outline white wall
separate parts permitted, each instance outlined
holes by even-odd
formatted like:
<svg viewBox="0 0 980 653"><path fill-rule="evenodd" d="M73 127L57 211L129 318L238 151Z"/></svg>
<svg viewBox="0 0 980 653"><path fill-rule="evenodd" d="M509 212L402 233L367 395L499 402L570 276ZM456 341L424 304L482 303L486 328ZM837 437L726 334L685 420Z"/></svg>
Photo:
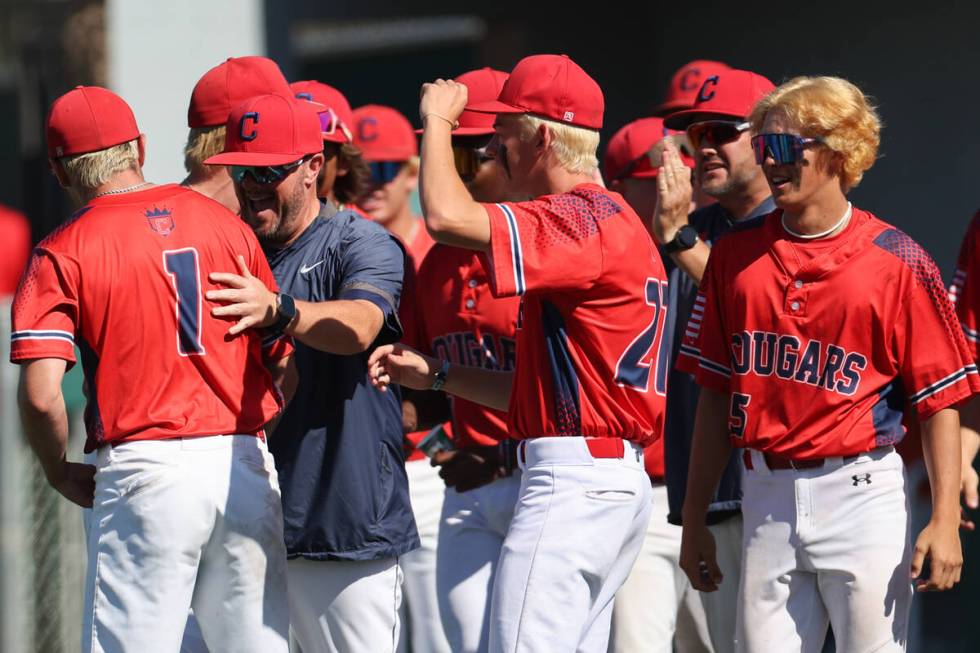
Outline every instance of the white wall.
<svg viewBox="0 0 980 653"><path fill-rule="evenodd" d="M182 149L187 137L187 107L194 84L207 70L232 56L265 55L264 12L262 0L108 0L106 6L107 52L107 71L109 87L126 99L134 111L140 128L147 136L147 154L144 170L147 180L157 183L180 181L184 176Z"/></svg>

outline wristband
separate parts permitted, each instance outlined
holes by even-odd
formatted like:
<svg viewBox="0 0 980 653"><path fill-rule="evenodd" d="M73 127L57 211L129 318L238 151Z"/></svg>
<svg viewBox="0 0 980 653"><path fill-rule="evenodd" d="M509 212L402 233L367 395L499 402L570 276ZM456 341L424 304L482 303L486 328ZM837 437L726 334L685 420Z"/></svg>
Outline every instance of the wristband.
<svg viewBox="0 0 980 653"><path fill-rule="evenodd" d="M440 370L435 373L434 380L430 388L432 390L436 391L441 389L445 384L450 365L449 360L443 360Z"/></svg>

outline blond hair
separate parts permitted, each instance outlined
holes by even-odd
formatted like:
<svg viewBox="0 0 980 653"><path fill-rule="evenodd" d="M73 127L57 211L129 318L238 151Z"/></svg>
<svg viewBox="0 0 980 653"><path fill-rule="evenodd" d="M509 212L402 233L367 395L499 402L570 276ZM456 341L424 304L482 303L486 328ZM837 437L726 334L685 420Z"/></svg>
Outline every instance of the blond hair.
<svg viewBox="0 0 980 653"><path fill-rule="evenodd" d="M204 176L208 174L210 168L203 162L207 159L222 152L225 145L226 125L220 125L197 128L191 128L189 132L187 142L184 148L184 167L193 176Z"/></svg>
<svg viewBox="0 0 980 653"><path fill-rule="evenodd" d="M562 167L572 173L592 174L598 167L597 151L600 136L598 131L582 128L528 114L522 114L518 122L522 140L527 141L532 139L542 125L547 125L553 136L551 148Z"/></svg>
<svg viewBox="0 0 980 653"><path fill-rule="evenodd" d="M98 151L61 157L59 160L65 172L71 187L81 189L93 189L107 182L117 173L129 170L140 171L140 166L137 139Z"/></svg>
<svg viewBox="0 0 980 653"><path fill-rule="evenodd" d="M820 138L825 145L842 158L841 185L845 191L855 187L875 162L880 142L881 121L869 99L857 86L841 78L828 76L810 77L801 76L792 79L776 88L761 100L753 109L750 120L753 133L760 133L768 113L773 110L781 110L801 131L801 136Z"/></svg>

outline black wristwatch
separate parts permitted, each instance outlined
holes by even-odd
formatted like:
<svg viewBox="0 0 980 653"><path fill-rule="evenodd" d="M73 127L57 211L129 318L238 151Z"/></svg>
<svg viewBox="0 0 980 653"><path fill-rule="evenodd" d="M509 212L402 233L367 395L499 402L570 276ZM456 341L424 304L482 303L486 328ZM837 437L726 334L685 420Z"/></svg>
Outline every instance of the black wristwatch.
<svg viewBox="0 0 980 653"><path fill-rule="evenodd" d="M685 251L693 248L700 238L695 228L688 224L680 228L672 240L664 245L664 250L669 254Z"/></svg>
<svg viewBox="0 0 980 653"><path fill-rule="evenodd" d="M443 360L441 364L441 368L435 373L433 382L430 389L436 391L442 388L446 381L450 366L450 362L447 360Z"/></svg>
<svg viewBox="0 0 980 653"><path fill-rule="evenodd" d="M293 296L280 292L277 296L277 308L276 321L271 325L271 329L277 332L283 332L296 316L297 312Z"/></svg>

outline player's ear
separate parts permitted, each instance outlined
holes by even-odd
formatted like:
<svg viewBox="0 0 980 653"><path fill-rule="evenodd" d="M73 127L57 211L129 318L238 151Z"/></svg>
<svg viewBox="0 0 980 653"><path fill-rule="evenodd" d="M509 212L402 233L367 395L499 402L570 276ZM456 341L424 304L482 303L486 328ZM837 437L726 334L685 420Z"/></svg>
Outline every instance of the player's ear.
<svg viewBox="0 0 980 653"><path fill-rule="evenodd" d="M324 166L325 160L322 153L317 153L310 157L303 169L305 177L304 181L313 186L317 186L318 178L320 173Z"/></svg>
<svg viewBox="0 0 980 653"><path fill-rule="evenodd" d="M145 158L145 151L146 139L145 134L140 134L137 140L138 156L138 160L140 168L142 168L144 164Z"/></svg>
<svg viewBox="0 0 980 653"><path fill-rule="evenodd" d="M534 143L535 147L539 154L544 154L549 149L554 136L549 127L545 124L539 125Z"/></svg>

